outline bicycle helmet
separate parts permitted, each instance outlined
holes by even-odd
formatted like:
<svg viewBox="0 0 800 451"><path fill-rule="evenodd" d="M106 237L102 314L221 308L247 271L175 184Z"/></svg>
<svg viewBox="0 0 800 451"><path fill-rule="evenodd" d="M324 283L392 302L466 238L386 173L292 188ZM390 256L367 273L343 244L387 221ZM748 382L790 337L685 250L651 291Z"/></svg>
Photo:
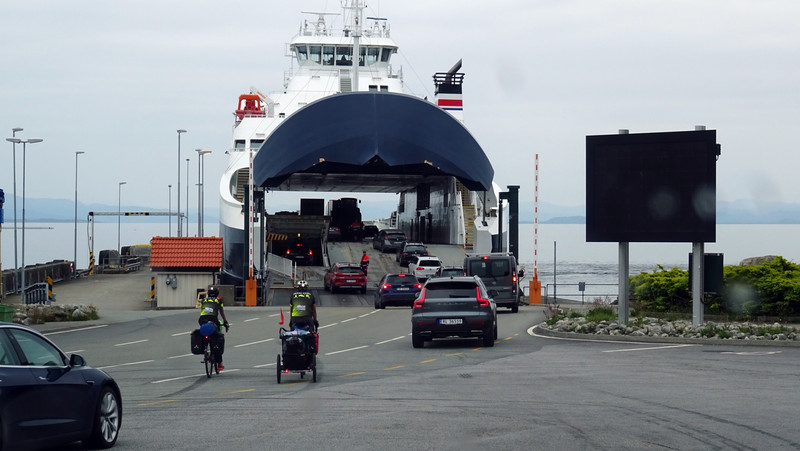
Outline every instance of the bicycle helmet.
<svg viewBox="0 0 800 451"><path fill-rule="evenodd" d="M297 288L301 290L308 290L308 283L304 280L300 280L297 284Z"/></svg>
<svg viewBox="0 0 800 451"><path fill-rule="evenodd" d="M218 297L219 295L219 291L217 287L211 286L213 287L209 287L207 291L207 297Z"/></svg>

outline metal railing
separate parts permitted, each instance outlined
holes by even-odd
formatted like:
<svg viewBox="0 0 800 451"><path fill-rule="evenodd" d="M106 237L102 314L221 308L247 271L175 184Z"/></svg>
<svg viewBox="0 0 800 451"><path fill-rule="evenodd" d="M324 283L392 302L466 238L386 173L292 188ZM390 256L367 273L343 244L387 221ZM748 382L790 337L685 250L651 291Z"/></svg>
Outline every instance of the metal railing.
<svg viewBox="0 0 800 451"><path fill-rule="evenodd" d="M600 298L606 303L617 300L618 296L618 284L608 283L577 283L551 284L542 285L542 299L548 303L554 302L558 299L565 299L572 300L583 303L594 303L596 299Z"/></svg>

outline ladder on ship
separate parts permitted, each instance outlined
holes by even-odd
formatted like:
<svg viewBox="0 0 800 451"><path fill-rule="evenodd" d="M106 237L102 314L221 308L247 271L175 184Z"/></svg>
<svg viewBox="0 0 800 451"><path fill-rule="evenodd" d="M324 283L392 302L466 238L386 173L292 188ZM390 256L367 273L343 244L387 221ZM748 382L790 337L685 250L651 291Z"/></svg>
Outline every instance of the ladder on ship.
<svg viewBox="0 0 800 451"><path fill-rule="evenodd" d="M465 238L464 246L465 250L473 250L474 246L474 239L476 230L475 225L476 209L471 199L470 192L460 181L456 180L456 189L461 193L461 199L464 223Z"/></svg>

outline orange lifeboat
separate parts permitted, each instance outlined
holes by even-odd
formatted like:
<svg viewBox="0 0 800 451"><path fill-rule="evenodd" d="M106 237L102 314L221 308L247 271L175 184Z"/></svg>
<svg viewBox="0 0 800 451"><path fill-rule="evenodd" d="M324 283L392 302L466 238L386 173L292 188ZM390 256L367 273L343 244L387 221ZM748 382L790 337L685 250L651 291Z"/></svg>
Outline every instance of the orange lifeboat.
<svg viewBox="0 0 800 451"><path fill-rule="evenodd" d="M238 108L234 111L239 121L246 117L260 117L264 116L261 100L259 96L255 94L243 94L239 96Z"/></svg>

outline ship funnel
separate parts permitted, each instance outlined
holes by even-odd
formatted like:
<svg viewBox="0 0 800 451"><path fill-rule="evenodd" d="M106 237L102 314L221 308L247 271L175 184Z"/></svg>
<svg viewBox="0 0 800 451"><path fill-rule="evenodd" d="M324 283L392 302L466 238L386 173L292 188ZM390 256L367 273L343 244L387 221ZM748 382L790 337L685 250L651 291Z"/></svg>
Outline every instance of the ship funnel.
<svg viewBox="0 0 800 451"><path fill-rule="evenodd" d="M450 113L456 119L463 123L463 104L462 87L464 74L457 72L461 69L462 61L460 58L457 63L449 70L445 73L436 73L434 76L435 94L437 106Z"/></svg>

